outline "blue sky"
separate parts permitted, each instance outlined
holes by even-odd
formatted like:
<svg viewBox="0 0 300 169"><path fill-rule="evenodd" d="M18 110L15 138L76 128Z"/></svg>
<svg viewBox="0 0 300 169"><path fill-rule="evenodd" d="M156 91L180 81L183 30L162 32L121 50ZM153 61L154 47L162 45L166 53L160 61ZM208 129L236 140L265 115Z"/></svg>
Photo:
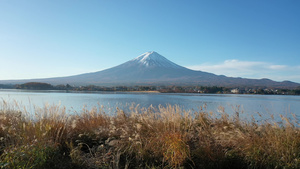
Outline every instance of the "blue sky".
<svg viewBox="0 0 300 169"><path fill-rule="evenodd" d="M288 80L300 83L300 0L247 0L243 1L239 0L192 0L188 1L172 0L132 0L128 1L122 0L114 1L104 0L90 1L74 0L28 0L24 1L16 0L0 0L0 80L41 78L66 76L98 71L115 66L132 59L148 51L156 51L170 60L178 64L192 69L205 71L234 77L257 78L269 78L277 81Z"/></svg>

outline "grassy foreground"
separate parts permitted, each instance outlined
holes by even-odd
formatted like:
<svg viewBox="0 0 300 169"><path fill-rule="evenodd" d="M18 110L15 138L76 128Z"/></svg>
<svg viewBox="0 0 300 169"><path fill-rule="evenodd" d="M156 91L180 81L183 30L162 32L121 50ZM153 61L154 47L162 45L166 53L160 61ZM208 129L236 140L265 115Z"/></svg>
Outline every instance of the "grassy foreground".
<svg viewBox="0 0 300 169"><path fill-rule="evenodd" d="M29 114L25 110L2 101L0 105L0 168L116 168L238 168L300 168L300 132L298 127L282 116L283 124L279 125L275 123L267 122L257 124L255 120L248 122L239 119L238 113L234 116L230 116L224 112L218 113L208 113L203 110L193 113L184 111L176 106L162 106L156 109L152 107L146 108L132 107L130 112L118 110L115 115L106 115L102 109L83 110L80 114L73 115L67 114L65 109L58 106L46 106L42 108L37 108L34 116Z"/></svg>

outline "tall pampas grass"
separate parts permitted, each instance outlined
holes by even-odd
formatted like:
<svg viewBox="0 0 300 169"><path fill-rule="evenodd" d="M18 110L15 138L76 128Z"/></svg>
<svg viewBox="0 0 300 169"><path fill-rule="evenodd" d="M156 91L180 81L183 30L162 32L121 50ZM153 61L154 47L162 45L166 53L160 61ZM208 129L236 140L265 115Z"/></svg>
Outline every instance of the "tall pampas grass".
<svg viewBox="0 0 300 169"><path fill-rule="evenodd" d="M170 105L154 107L142 108L137 105L132 105L127 112L117 108L114 114L106 114L101 107L89 110L85 108L80 112L68 113L64 106L56 105L46 105L42 108L34 107L34 113L28 112L17 103L2 100L0 107L0 168L7 168L300 168L300 134L297 116L293 114L294 120L281 115L282 123L277 123L272 120L257 122L262 119L242 120L238 111L233 115L228 115L221 106L217 112L207 112L204 105L197 111L186 111L177 106Z"/></svg>

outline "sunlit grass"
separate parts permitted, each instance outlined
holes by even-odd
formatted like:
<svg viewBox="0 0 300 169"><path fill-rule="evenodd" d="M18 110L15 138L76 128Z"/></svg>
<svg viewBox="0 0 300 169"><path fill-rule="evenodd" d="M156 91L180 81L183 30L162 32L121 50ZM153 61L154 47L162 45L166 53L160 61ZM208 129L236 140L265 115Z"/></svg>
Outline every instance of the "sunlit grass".
<svg viewBox="0 0 300 169"><path fill-rule="evenodd" d="M282 117L282 124L269 121L257 123L258 118L247 121L240 119L238 113L230 116L220 108L218 112L206 112L205 108L195 112L182 110L179 106L164 106L144 108L137 106L132 106L127 113L119 109L112 115L106 115L102 108L84 109L80 112L73 114L67 113L64 107L52 105L47 105L42 108L36 107L34 114L28 112L16 103L9 103L2 101L0 107L0 168L7 168L300 168L300 133L296 117L292 120Z"/></svg>

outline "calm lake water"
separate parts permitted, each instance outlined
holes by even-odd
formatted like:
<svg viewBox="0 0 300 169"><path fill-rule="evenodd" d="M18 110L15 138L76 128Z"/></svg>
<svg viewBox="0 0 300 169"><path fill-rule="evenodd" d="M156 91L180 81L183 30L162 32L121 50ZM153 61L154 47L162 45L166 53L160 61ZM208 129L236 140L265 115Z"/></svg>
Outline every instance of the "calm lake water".
<svg viewBox="0 0 300 169"><path fill-rule="evenodd" d="M296 117L300 117L300 96L267 95L250 95L228 94L173 94L151 93L113 92L74 93L68 93L64 91L39 91L17 90L6 90L2 89L0 92L0 101L4 100L10 103L16 102L20 105L26 108L27 111L34 111L35 107L43 107L46 105L58 105L65 106L69 113L81 112L84 107L88 109L102 105L105 112L112 113L116 111L116 107L128 111L130 106L133 104L138 105L141 107L148 107L151 105L155 107L159 105L165 106L166 105L178 105L183 109L191 112L198 111L203 108L208 112L212 111L216 113L221 112L220 106L224 108L225 112L229 114L235 114L235 112L239 112L241 117L250 119L252 114L256 119L270 119L270 115L274 114L275 120L280 121L280 114L291 118L291 113L295 113ZM258 118L258 113L262 115L262 118Z"/></svg>

